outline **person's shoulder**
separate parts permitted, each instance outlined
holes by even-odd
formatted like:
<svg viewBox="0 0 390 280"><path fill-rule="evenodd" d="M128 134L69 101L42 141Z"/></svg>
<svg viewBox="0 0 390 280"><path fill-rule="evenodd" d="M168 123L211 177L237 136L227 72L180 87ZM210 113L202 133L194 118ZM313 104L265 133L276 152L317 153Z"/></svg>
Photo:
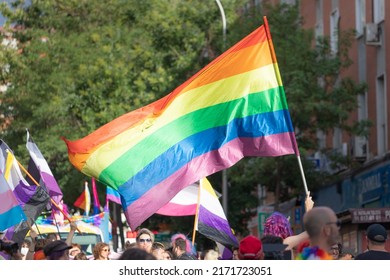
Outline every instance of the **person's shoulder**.
<svg viewBox="0 0 390 280"><path fill-rule="evenodd" d="M371 250L360 254L355 257L355 260L390 260L390 254L389 252L381 251L377 251Z"/></svg>

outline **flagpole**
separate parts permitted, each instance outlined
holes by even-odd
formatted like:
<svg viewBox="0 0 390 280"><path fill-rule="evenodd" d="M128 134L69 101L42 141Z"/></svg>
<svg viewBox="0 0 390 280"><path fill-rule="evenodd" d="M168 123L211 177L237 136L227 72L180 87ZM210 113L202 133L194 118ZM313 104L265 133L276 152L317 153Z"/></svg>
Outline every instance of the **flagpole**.
<svg viewBox="0 0 390 280"><path fill-rule="evenodd" d="M300 156L297 156L299 166L301 173L302 178L305 190L306 195L309 195L309 193L306 181L305 176L303 169L303 168Z"/></svg>
<svg viewBox="0 0 390 280"><path fill-rule="evenodd" d="M194 225L193 233L192 238L192 245L194 246L195 241L195 237L198 221L199 208L200 202L200 195L201 183L201 179L199 182L198 194L196 210L195 214Z"/></svg>
<svg viewBox="0 0 390 280"><path fill-rule="evenodd" d="M15 159L19 166L26 174L34 183L38 187L40 187L40 185L33 177L15 157ZM60 211L69 222L72 222L71 218L64 212L54 200L50 197L50 200L53 205ZM77 228L76 228L79 233L81 233L81 231Z"/></svg>
<svg viewBox="0 0 390 280"><path fill-rule="evenodd" d="M275 65L277 65L277 61L271 36L268 24L268 21L266 16L263 17L264 23L264 25L268 41L270 52L272 59L274 67L275 75L278 80L278 84L282 85L282 82L279 70ZM306 195L309 195L309 193L304 173L302 164L301 159L299 155L298 148L296 142L295 143L296 154L297 156L298 162L301 173L302 178Z"/></svg>

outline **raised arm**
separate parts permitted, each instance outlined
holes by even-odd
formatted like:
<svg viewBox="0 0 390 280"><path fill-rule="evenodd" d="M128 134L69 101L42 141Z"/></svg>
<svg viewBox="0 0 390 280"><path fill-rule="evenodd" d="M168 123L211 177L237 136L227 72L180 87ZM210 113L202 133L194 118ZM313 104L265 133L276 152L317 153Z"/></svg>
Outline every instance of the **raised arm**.
<svg viewBox="0 0 390 280"><path fill-rule="evenodd" d="M77 227L76 223L72 221L71 223L70 221L70 231L67 238L65 242L70 246L71 246L74 234L77 229Z"/></svg>

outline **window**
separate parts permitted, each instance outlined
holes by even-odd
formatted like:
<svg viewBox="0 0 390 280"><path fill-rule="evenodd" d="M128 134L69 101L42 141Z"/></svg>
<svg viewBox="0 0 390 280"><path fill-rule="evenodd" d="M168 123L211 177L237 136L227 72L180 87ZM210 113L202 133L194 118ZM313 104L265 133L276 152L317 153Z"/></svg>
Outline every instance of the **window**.
<svg viewBox="0 0 390 280"><path fill-rule="evenodd" d="M356 25L357 37L358 37L362 36L364 32L365 18L365 12L366 14L365 7L366 1L364 0L355 0L355 17Z"/></svg>
<svg viewBox="0 0 390 280"><path fill-rule="evenodd" d="M373 5L374 5L373 10L374 8L374 21L375 23L379 23L383 21L385 17L385 4L384 0L374 0Z"/></svg>
<svg viewBox="0 0 390 280"><path fill-rule="evenodd" d="M336 9L332 11L330 19L330 39L331 49L332 53L336 54L338 51L338 38L339 16L339 11L340 10Z"/></svg>
<svg viewBox="0 0 390 280"><path fill-rule="evenodd" d="M316 17L315 36L317 37L321 37L324 35L323 26L323 1L321 0L316 0Z"/></svg>
<svg viewBox="0 0 390 280"><path fill-rule="evenodd" d="M376 92L377 122L377 145L378 149L377 154L379 156L384 155L387 151L387 120L386 113L387 115L386 104L386 98L385 79L383 74L377 78L376 88Z"/></svg>

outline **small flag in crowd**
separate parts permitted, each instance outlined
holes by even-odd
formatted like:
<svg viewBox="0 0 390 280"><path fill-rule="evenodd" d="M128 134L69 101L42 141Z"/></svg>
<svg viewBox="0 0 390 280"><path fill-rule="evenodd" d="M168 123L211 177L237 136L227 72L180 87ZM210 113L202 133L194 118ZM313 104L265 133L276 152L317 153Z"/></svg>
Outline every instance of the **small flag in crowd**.
<svg viewBox="0 0 390 280"><path fill-rule="evenodd" d="M228 248L234 247L238 247L238 242L232 231L222 207L222 206L215 192L207 178L200 179L200 195L197 218L198 216L197 224L197 228L198 232L207 237L219 243Z"/></svg>
<svg viewBox="0 0 390 280"><path fill-rule="evenodd" d="M90 216L89 215L91 204L91 198L88 186L88 182L85 182L85 185L84 190L81 194L76 200L73 205L84 210L86 216Z"/></svg>
<svg viewBox="0 0 390 280"><path fill-rule="evenodd" d="M44 185L47 189L51 198L58 204L62 201L63 194L58 184L51 171L50 167L37 146L30 135L27 129L27 141L26 146L31 158L31 164L35 164L37 169L39 173L40 180L36 180L41 186Z"/></svg>

